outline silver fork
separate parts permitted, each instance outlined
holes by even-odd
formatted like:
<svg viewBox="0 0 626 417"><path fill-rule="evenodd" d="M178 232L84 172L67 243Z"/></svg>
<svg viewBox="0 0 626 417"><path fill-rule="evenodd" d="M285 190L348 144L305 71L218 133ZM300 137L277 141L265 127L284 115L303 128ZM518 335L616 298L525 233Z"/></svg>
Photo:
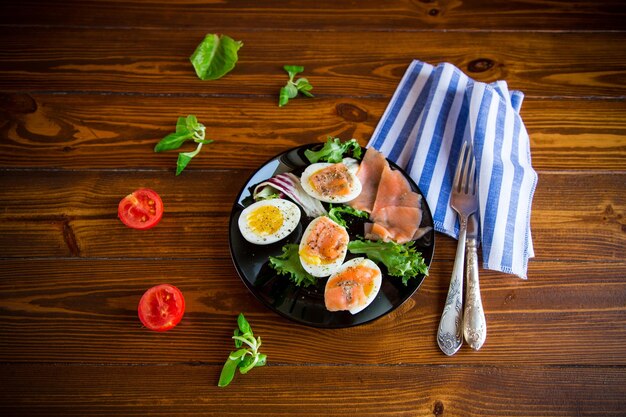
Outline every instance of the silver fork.
<svg viewBox="0 0 626 417"><path fill-rule="evenodd" d="M451 195L451 206L458 214L460 222L460 229L455 260L448 293L438 330L437 341L441 350L448 356L455 354L461 346L463 341L462 318L463 276L466 237L468 217L476 211L478 207L475 182L476 176L475 160L472 143L467 141L463 143L456 170Z"/></svg>

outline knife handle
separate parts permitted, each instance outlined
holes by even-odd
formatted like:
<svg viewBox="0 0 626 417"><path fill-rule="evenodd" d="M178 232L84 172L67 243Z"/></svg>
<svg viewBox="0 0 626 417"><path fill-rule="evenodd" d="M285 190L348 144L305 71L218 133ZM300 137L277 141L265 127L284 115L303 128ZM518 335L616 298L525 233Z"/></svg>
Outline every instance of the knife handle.
<svg viewBox="0 0 626 417"><path fill-rule="evenodd" d="M467 267L466 271L467 283L467 288L463 326L463 331L465 339L470 346L476 351L481 348L486 339L486 322L480 294L478 266L477 245L476 239L467 239L466 246L466 255Z"/></svg>
<svg viewBox="0 0 626 417"><path fill-rule="evenodd" d="M462 324L462 316L463 276L466 232L467 218L461 220L461 226L457 246L457 250L451 278L448 293L438 329L437 340L439 346L443 353L449 356L453 355L458 351L462 344L463 339Z"/></svg>

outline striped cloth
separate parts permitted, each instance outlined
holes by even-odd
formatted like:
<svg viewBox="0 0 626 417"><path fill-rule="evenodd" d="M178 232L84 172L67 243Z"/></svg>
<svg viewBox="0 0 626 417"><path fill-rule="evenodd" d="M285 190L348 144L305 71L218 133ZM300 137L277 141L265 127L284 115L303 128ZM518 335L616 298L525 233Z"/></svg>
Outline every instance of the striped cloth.
<svg viewBox="0 0 626 417"><path fill-rule="evenodd" d="M418 61L412 61L367 146L377 149L408 172L424 193L433 214L435 229L458 239L459 225L457 215L450 206L450 195L453 178L463 140L473 140L478 172L479 206L483 267L527 278L528 259L534 256L530 230L530 217L531 203L538 176L531 166L529 138L519 113L523 97L521 92L509 90L505 81L487 84L474 81L453 65L446 63L434 66Z"/></svg>

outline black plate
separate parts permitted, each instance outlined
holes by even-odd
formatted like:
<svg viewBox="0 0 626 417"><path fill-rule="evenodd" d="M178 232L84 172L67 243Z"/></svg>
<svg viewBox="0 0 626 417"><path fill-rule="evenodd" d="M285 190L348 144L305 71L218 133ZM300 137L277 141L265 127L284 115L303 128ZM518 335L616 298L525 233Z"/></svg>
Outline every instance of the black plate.
<svg viewBox="0 0 626 417"><path fill-rule="evenodd" d="M406 287L399 278L387 276L385 267L381 266L383 280L381 288L376 298L367 308L355 315L346 311L330 312L326 310L324 302L324 289L327 278L320 278L317 285L304 288L293 285L286 276L277 274L269 265L268 257L281 255L284 244L299 242L306 227L311 220L302 211L302 218L297 228L285 239L270 245L255 245L245 241L238 228L238 219L243 209L253 203L252 193L256 185L280 173L291 172L299 176L309 163L304 154L305 149L319 149L324 144L312 144L294 148L270 159L246 181L235 202L231 213L229 229L229 242L232 259L239 275L244 283L255 296L273 311L300 324L323 328L341 328L354 326L366 323L384 316L400 306L416 292L425 277L411 278ZM421 251L427 265L430 265L434 251L434 228L416 242L415 249ZM393 162L389 161L391 167L402 172L409 182L413 190L422 196L423 217L421 227L427 226L434 227L431 212L420 190L411 178ZM351 238L363 235L363 222L355 222L347 227ZM346 260L356 257L348 252Z"/></svg>

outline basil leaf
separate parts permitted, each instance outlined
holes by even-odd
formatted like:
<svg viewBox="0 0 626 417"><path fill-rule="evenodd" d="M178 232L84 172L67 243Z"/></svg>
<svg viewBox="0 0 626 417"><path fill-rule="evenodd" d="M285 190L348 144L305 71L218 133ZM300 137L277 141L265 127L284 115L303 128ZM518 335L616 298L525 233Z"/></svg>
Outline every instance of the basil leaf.
<svg viewBox="0 0 626 417"><path fill-rule="evenodd" d="M242 334L248 333L252 336L252 332L251 327L243 314L244 313L240 313L237 320L238 326Z"/></svg>
<svg viewBox="0 0 626 417"><path fill-rule="evenodd" d="M187 129L192 132L196 131L200 129L200 126L195 115L188 115L185 121Z"/></svg>
<svg viewBox="0 0 626 417"><path fill-rule="evenodd" d="M179 153L177 161L177 165L176 176L180 175L189 163L193 157L188 155L190 154L186 153Z"/></svg>
<svg viewBox="0 0 626 417"><path fill-rule="evenodd" d="M176 128L176 133L190 132L189 131L189 129L187 127L186 118L184 117L179 117L177 121Z"/></svg>
<svg viewBox="0 0 626 417"><path fill-rule="evenodd" d="M230 384L230 383L234 377L236 369L238 368L239 364L242 360L240 356L239 358L233 360L229 359L226 361L221 372L218 384L219 387L224 387Z"/></svg>
<svg viewBox="0 0 626 417"><path fill-rule="evenodd" d="M258 356L259 360L258 361L255 365L255 367L258 367L266 365L267 361L267 355L259 353Z"/></svg>
<svg viewBox="0 0 626 417"><path fill-rule="evenodd" d="M279 98L279 107L282 107L287 104L290 98L289 99L289 94L287 89L286 87L282 87L280 91Z"/></svg>
<svg viewBox="0 0 626 417"><path fill-rule="evenodd" d="M204 39L197 47L190 59L198 77L203 80L214 80L220 78L232 70L238 60L238 51L244 44L240 41L236 41L226 35L207 34Z"/></svg>
<svg viewBox="0 0 626 417"><path fill-rule="evenodd" d="M290 80L294 80L293 79L298 73L300 73L304 71L304 67L302 66L289 65L285 65L283 68L287 71L290 77Z"/></svg>
<svg viewBox="0 0 626 417"><path fill-rule="evenodd" d="M290 83L283 87L286 89L289 99L294 98L296 97L298 93L298 89L297 88L294 84Z"/></svg>
<svg viewBox="0 0 626 417"><path fill-rule="evenodd" d="M234 343L236 348L241 348L241 347L243 344L242 340L234 339ZM238 328L234 330L234 336L241 336L241 333L239 329Z"/></svg>
<svg viewBox="0 0 626 417"><path fill-rule="evenodd" d="M154 149L154 152L161 152L180 148L184 142L193 138L193 132L185 131L178 132L178 124L177 126L177 132L168 135L157 143Z"/></svg>

